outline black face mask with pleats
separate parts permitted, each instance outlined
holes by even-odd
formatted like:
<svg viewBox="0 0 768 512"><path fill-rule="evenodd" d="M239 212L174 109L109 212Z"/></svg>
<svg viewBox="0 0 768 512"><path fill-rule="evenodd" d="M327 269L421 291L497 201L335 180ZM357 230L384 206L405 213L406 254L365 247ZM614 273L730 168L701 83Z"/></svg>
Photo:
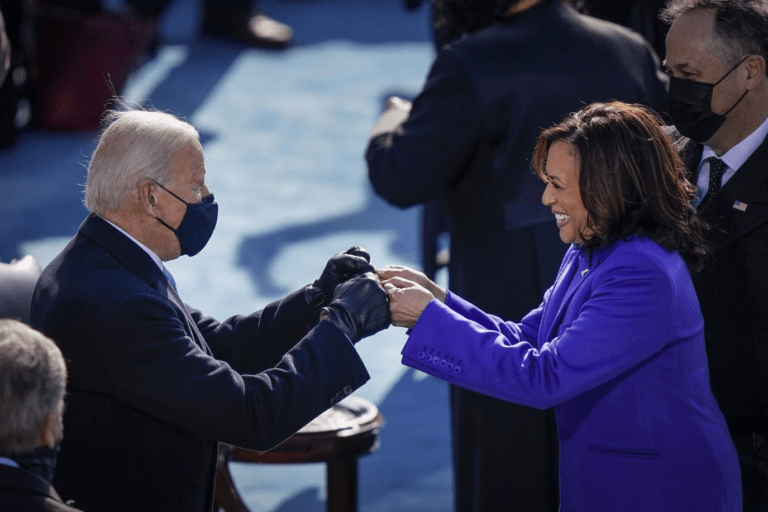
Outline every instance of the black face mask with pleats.
<svg viewBox="0 0 768 512"><path fill-rule="evenodd" d="M747 90L731 108L723 114L715 114L711 109L712 96L714 87L722 81L749 57L747 56L737 64L715 83L709 83L674 77L670 78L668 97L668 103L669 113L675 126L682 135L698 142L703 143L711 138L724 123L727 115L739 104L749 91Z"/></svg>

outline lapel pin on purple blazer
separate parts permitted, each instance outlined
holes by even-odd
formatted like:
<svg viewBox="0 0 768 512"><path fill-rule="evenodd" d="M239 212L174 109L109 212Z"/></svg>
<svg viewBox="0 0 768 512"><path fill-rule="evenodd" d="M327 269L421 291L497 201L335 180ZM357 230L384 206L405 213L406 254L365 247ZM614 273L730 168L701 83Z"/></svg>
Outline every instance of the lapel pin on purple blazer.
<svg viewBox="0 0 768 512"><path fill-rule="evenodd" d="M734 208L739 210L743 212L746 211L748 205L737 200L737 201L734 202L733 207Z"/></svg>
<svg viewBox="0 0 768 512"><path fill-rule="evenodd" d="M590 269L585 269L581 271L581 276L584 277L589 270Z"/></svg>

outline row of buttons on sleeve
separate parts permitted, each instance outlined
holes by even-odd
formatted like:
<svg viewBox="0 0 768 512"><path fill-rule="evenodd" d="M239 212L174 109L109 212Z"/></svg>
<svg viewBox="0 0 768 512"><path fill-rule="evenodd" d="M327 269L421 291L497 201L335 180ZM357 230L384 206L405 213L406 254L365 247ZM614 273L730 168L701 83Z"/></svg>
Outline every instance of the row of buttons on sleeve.
<svg viewBox="0 0 768 512"><path fill-rule="evenodd" d="M431 355L422 350L418 352L417 357L421 360L425 360L431 363L436 366L438 366L456 374L460 374L462 370L460 365L452 362L440 357L439 355Z"/></svg>
<svg viewBox="0 0 768 512"><path fill-rule="evenodd" d="M335 396L331 400L331 405L335 405L353 392L353 389L351 385L346 385L342 391L337 392Z"/></svg>

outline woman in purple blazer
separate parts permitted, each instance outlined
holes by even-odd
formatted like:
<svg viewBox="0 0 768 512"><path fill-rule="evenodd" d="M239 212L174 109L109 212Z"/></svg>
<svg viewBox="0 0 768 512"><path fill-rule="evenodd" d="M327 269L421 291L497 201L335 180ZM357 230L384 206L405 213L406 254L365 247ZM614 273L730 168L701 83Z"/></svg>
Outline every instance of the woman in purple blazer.
<svg viewBox="0 0 768 512"><path fill-rule="evenodd" d="M570 244L554 285L546 292L542 303L517 324L487 314L413 270L393 265L379 272L389 296L393 324L410 328L402 363L463 387L513 402L539 408L555 407L560 441L561 511L741 511L741 492L738 462L724 419L710 390L701 314L688 269L697 270L706 254L700 224L690 203L692 189L685 179L683 166L654 114L641 107L615 102L588 106L541 134L532 159L535 171L547 184L541 201L554 213L562 241Z"/></svg>

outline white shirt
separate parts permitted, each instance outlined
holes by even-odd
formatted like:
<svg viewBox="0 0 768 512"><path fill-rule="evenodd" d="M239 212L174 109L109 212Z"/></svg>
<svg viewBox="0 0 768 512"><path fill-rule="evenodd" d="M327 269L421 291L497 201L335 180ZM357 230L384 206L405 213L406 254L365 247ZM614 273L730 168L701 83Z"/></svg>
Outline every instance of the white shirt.
<svg viewBox="0 0 768 512"><path fill-rule="evenodd" d="M766 118L761 125L748 136L722 155L718 157L712 149L705 145L702 154L702 156L698 171L697 188L697 194L694 203L694 207L698 205L706 194L709 187L709 175L710 163L708 158L714 157L720 158L726 166L721 181L721 185L723 185L732 178L737 171L762 143L768 133L768 118Z"/></svg>

